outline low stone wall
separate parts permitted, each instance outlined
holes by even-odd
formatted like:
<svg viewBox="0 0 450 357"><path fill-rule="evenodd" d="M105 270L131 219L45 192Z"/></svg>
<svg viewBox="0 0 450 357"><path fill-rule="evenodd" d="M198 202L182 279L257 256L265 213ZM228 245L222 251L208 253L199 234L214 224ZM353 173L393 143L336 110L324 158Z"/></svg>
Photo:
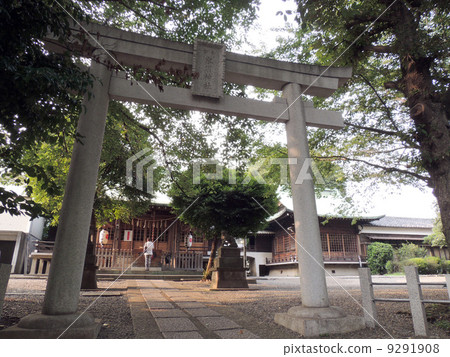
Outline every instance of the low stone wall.
<svg viewBox="0 0 450 357"><path fill-rule="evenodd" d="M341 276L356 276L358 275L358 271L359 265L355 264L335 264L325 263L325 269L330 275Z"/></svg>
<svg viewBox="0 0 450 357"><path fill-rule="evenodd" d="M295 277L299 276L299 272L298 267L295 263L295 266L291 265L287 265L285 266L281 265L275 266L270 266L270 270L269 275L271 277Z"/></svg>

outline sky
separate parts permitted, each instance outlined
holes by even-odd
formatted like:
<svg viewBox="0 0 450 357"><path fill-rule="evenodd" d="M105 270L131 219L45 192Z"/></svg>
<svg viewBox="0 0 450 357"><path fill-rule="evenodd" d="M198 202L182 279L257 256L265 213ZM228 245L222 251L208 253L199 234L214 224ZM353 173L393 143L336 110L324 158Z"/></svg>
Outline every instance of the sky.
<svg viewBox="0 0 450 357"><path fill-rule="evenodd" d="M436 201L431 189L429 188L420 189L412 186L404 186L400 188L396 188L385 185L381 185L379 189L373 192L369 195L357 196L354 197L358 209L363 215L370 216L385 215L402 217L433 218L436 216ZM296 10L295 2L291 0L284 1L261 0L259 15L259 19L253 29L246 34L248 44L237 50L250 55L255 55L271 49L276 46L276 37L281 35L286 36L286 32L281 31L285 24L283 16L276 16L276 11ZM319 214L333 213L334 207L337 203L335 199L323 198L317 201L318 210ZM288 22L295 26L291 17L288 17ZM289 202L288 197L283 197L283 202ZM285 142L284 137L279 140Z"/></svg>

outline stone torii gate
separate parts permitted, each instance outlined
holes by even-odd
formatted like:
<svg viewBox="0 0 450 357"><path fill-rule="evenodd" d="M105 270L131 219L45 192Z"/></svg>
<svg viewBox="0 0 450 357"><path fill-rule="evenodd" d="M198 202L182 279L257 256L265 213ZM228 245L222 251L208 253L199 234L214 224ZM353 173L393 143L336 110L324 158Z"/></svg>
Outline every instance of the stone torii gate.
<svg viewBox="0 0 450 357"><path fill-rule="evenodd" d="M335 129L343 127L343 121L340 113L315 109L312 104L299 99L301 94L325 97L330 95L351 77L351 68L330 68L272 60L226 52L223 45L202 41L190 45L151 37L94 24L83 26L89 32L83 44L74 35L73 44L87 57L99 57L100 61L92 61L90 72L96 77L90 98L86 95L83 102L85 108L80 117L77 131L84 137L82 144L75 142L65 192L48 283L41 314L30 315L22 319L17 326L1 331L0 336L10 338L58 337L64 332L63 338L97 337L99 325L89 313L77 314L82 274L107 112L110 99L167 106L175 108L217 113L285 123L289 156L297 164L289 165L294 206L295 238L299 245L298 258L300 272L302 305L291 309L286 313L276 315L275 321L306 336L355 330L363 327L363 317L347 316L340 310L329 305L313 184L312 180L305 180L300 184L295 183L305 159L309 158L306 125ZM123 73L111 71L104 63L115 61L126 66L147 68L157 65L163 70L173 69L190 70L198 75L190 89L168 86L161 92L152 84L142 82L132 85ZM223 81L282 91L283 96L269 102L223 95ZM65 51L54 37L46 40L47 49L58 52ZM85 33L76 26L74 33Z"/></svg>

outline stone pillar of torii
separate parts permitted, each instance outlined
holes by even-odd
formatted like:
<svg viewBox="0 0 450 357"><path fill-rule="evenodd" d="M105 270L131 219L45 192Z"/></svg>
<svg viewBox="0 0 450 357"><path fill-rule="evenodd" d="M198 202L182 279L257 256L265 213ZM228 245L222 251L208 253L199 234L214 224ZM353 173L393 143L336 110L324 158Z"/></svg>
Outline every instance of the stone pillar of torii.
<svg viewBox="0 0 450 357"><path fill-rule="evenodd" d="M289 157L295 164L290 164L290 172L294 210L295 229L300 275L302 305L275 316L275 321L305 336L353 331L363 327L363 317L347 316L339 308L329 306L313 183L312 179L296 182L305 159L309 159L306 125L334 129L343 128L341 113L315 109L311 104L300 99L301 94L325 97L330 95L351 77L351 68L329 68L267 59L226 52L224 45L198 40L192 45L165 40L94 24L74 26L72 41L75 48L87 57L93 58L89 72L96 77L90 96L85 96L77 130L82 137L82 143L76 141L74 145L42 312L24 317L18 325L0 332L0 337L19 338L50 337L95 338L101 325L88 313L77 313L82 274L107 112L110 99L165 106L182 109L216 113L285 123ZM188 70L196 74L190 89L165 85L162 92L151 83L131 82L123 72L111 71L105 63L121 66L149 68L156 65L161 70ZM269 102L223 95L223 81L282 91L283 96ZM47 50L59 52L65 51L55 37L49 36L46 42Z"/></svg>

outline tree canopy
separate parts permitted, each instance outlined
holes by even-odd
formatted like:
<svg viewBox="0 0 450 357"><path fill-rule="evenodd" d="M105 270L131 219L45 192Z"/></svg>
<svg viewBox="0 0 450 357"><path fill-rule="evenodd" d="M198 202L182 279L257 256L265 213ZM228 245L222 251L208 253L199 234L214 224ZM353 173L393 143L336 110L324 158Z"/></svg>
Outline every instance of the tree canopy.
<svg viewBox="0 0 450 357"><path fill-rule="evenodd" d="M182 221L197 229L209 239L219 237L225 232L233 237L246 237L249 232L255 232L264 228L267 224L266 218L277 211L278 201L276 193L276 186L259 183L254 177L238 171L223 169L223 177L211 178L207 172L201 172L198 177L194 176L193 170L187 170L178 179L179 185L173 185L168 195L173 199L171 205Z"/></svg>
<svg viewBox="0 0 450 357"><path fill-rule="evenodd" d="M406 183L432 186L442 216L443 230L448 242L450 238L450 130L448 123L450 103L449 85L450 5L448 1L399 0L395 1L381 0L348 1L340 0L298 0L298 9L294 15L300 26L296 29L291 29L292 35L280 40L280 47L270 55L275 57L316 64L353 67L353 78L331 98L324 100L314 99L317 106L344 110L346 128L339 132L310 130L310 144L318 159L339 162L348 178L357 181L386 182L396 184Z"/></svg>
<svg viewBox="0 0 450 357"><path fill-rule="evenodd" d="M3 25L0 35L0 48L3 54L0 63L0 164L9 182L14 181L27 185L27 195L35 200L30 200L0 188L1 210L16 214L24 210L31 215L41 214L45 211L57 219L72 145L75 140L83 140L76 134L76 126L81 107L81 98L89 90L93 80L80 64L82 60L75 52L71 56L48 53L44 48L42 40L49 30L63 39L69 36L72 18L78 21L93 21L125 29L175 40L191 42L198 37L231 44L236 41L234 27L246 26L255 18L256 2L228 0L216 1L213 7L208 0L176 1L60 1L44 0L0 3L0 19ZM151 148L155 159L171 172L179 170L196 157L212 157L218 152L220 145L210 140L204 135L215 131L219 125L229 133L221 150L243 151L238 146L247 139L252 129L251 125L242 125L242 119L235 118L225 125L223 116L205 115L193 118L189 112L142 105L128 105L112 102L109 112L95 204L99 220L129 216L132 210L136 215L141 208L138 203L147 201L151 197L125 185L125 160L143 148ZM158 73L154 80L161 81L170 80ZM238 87L229 86L228 91L240 91ZM10 28L19 29L11 34ZM158 181L163 173L158 171Z"/></svg>
<svg viewBox="0 0 450 357"><path fill-rule="evenodd" d="M25 0L20 2L3 0L0 4L0 21L2 25L0 32L0 52L2 53L0 61L0 166L14 176L24 173L49 183L47 172L33 163L26 164L20 160L23 151L45 141L50 144L63 143L66 135L74 135L74 123L77 119L81 95L86 92L92 82L92 78L78 67L68 56L46 53L40 41L48 30L61 35L68 34L68 20L63 10L52 1L37 1ZM15 203L20 203L20 207L36 217L41 207L19 196L0 187L0 210L16 214L20 213ZM71 14L78 19L83 19L83 14L75 7ZM69 8L70 1L60 1ZM32 194L28 186L28 195Z"/></svg>

